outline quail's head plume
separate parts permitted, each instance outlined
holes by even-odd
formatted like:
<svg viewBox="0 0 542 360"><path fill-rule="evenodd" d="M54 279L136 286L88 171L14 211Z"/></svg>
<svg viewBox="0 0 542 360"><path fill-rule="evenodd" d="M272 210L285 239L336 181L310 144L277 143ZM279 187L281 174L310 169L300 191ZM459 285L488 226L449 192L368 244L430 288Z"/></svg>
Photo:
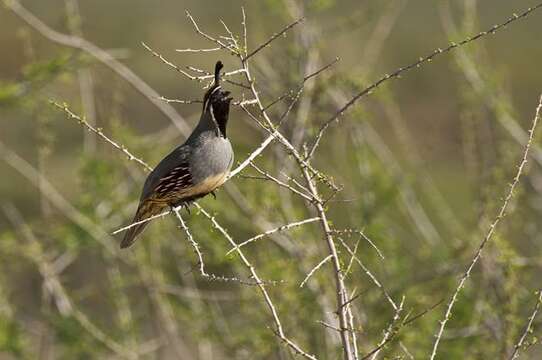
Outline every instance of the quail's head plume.
<svg viewBox="0 0 542 360"><path fill-rule="evenodd" d="M230 103L232 99L229 92L222 89L220 83L220 71L223 66L219 60L215 66L214 84L207 91L204 96L202 112L199 122L185 143L176 148L159 163L147 178L144 184L138 208L132 223L140 222L162 212L165 208L185 205L214 191L225 182L233 163L233 149L227 137L226 129L228 121ZM148 223L148 221L134 226L128 229L120 245L122 249L130 246Z"/></svg>

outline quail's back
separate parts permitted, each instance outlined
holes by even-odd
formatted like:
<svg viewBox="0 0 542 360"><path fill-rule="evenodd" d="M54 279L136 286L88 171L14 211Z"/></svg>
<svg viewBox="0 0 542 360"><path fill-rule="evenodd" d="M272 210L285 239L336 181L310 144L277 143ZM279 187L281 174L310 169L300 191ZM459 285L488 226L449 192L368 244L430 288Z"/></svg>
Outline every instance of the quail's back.
<svg viewBox="0 0 542 360"><path fill-rule="evenodd" d="M226 135L226 128L228 120L231 97L229 92L221 89L220 82L220 71L223 65L219 60L215 67L215 81L213 85L206 93L204 97L202 113L199 123L184 144L176 148L160 162L147 178L144 185L137 211L132 224L140 222L162 212L166 208L187 204L196 199L202 197L212 192L223 184L227 178L233 162L233 152L231 144ZM147 220L128 229L121 243L121 248L129 247L148 224Z"/></svg>

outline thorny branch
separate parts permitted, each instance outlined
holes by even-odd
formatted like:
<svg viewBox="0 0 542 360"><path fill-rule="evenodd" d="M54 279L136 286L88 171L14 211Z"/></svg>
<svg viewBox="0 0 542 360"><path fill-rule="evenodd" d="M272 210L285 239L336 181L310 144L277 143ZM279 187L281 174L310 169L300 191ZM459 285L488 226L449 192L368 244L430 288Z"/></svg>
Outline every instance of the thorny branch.
<svg viewBox="0 0 542 360"><path fill-rule="evenodd" d="M226 254L227 255L252 242L254 242L268 235L278 232L286 230L303 225L309 223L317 221L321 218L315 217L295 222L280 226L270 230L252 237L240 243L228 251Z"/></svg>
<svg viewBox="0 0 542 360"><path fill-rule="evenodd" d="M510 357L511 360L514 360L518 358L520 349L522 346L527 336L532 330L533 323L537 315L539 310L542 303L542 290L536 291L536 303L525 327L524 331L516 344L512 353Z"/></svg>
<svg viewBox="0 0 542 360"><path fill-rule="evenodd" d="M106 51L93 44L85 39L60 33L49 27L31 13L16 0L3 0L4 4L29 25L49 40L62 45L82 50L97 59L116 73L130 84L145 97L165 115L170 119L183 135L188 136L190 130L184 118L180 116L172 106L159 100L159 94L126 66L117 60Z"/></svg>
<svg viewBox="0 0 542 360"><path fill-rule="evenodd" d="M103 132L101 128L96 128L91 125L83 118L77 115L70 110L66 104L61 105L57 102L51 101L51 104L58 108L62 110L67 114L69 118L76 120L88 130L93 132L111 145L125 154L130 161L135 161L144 167L147 171L152 171L152 168L146 163L137 157L127 150L125 146L117 143L106 136Z"/></svg>
<svg viewBox="0 0 542 360"><path fill-rule="evenodd" d="M524 148L523 155L515 176L510 186L507 194L498 213L490 226L465 272L461 278L448 304L443 320L440 322L440 326L435 339L430 359L435 359L442 336L447 323L451 317L453 308L463 287L469 278L473 268L477 263L487 242L491 239L497 226L505 216L508 205L514 194L515 189L518 184L528 160L529 153L535 132L535 130L540 118L542 107L542 94L541 94L534 118L529 133L529 138Z"/></svg>
<svg viewBox="0 0 542 360"><path fill-rule="evenodd" d="M415 68L419 68L426 63L430 62L435 58L450 51L468 44L486 36L497 32L504 28L508 25L516 21L524 18L531 14L536 10L542 7L542 2L532 7L531 7L519 14L514 14L505 21L475 35L467 38L459 42L453 42L448 46L442 49L440 47L424 57L420 57L418 61L412 63L406 66L399 68L390 74L386 74L377 81L364 89L355 95L345 104L321 126L309 152L308 158L312 157L318 146L324 132L334 121L338 121L339 117L359 100L366 95L370 95L372 91L388 80L398 78L403 74Z"/></svg>

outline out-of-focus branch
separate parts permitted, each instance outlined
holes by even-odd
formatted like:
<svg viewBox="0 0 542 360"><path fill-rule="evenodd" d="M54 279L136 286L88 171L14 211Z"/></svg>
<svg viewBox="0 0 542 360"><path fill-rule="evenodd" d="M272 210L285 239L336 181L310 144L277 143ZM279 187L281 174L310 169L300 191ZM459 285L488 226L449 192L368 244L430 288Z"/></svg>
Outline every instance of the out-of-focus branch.
<svg viewBox="0 0 542 360"><path fill-rule="evenodd" d="M493 109L496 119L500 124L510 135L512 139L523 147L528 140L528 135L520 126L507 107L502 105L506 100L501 91L495 91L495 84L489 84L485 81L481 71L480 65L467 51L456 51L454 55L459 68L475 92L487 102ZM449 3L443 2L440 8L440 11L443 27L450 39L454 33L457 33L457 27L453 21L449 7ZM542 149L534 143L531 150L532 158L540 165L542 165Z"/></svg>
<svg viewBox="0 0 542 360"><path fill-rule="evenodd" d="M112 255L120 259L125 259L120 256L114 244L114 239L108 233L104 231L86 216L75 208L72 204L68 202L60 192L54 188L52 184L31 165L25 160L9 149L0 141L0 157L9 165L30 181L33 185L42 190L50 202L76 224L86 231Z"/></svg>
<svg viewBox="0 0 542 360"><path fill-rule="evenodd" d="M90 42L80 37L67 35L56 31L41 21L24 7L17 0L3 0L5 5L30 26L48 39L54 42L62 45L79 49L89 54L101 62L123 78L160 110L166 117L170 119L183 135L188 136L190 132L189 128L184 118L170 105L159 100L160 95L126 66L118 61L107 52Z"/></svg>
<svg viewBox="0 0 542 360"><path fill-rule="evenodd" d="M120 357L126 359L136 359L138 354L131 349L126 348L112 339L112 337L106 334L90 321L89 317L76 307L58 278L58 273L47 259L44 253L40 242L35 236L31 229L14 206L5 206L3 210L15 228L19 229L26 240L29 244L28 251L24 251L23 254L30 258L38 268L41 275L43 277L44 287L54 297L59 313L65 317L73 317L85 331Z"/></svg>
<svg viewBox="0 0 542 360"><path fill-rule="evenodd" d="M536 127L540 119L542 107L542 94L539 101L529 134L529 138L523 150L523 155L515 176L510 186L507 194L502 204L498 213L490 226L465 272L461 278L449 302L443 319L440 323L439 329L436 335L430 359L433 360L436 356L441 338L444 332L445 326L451 317L453 308L461 291L470 277L472 270L477 263L487 242L491 239L497 226L505 216L508 205L514 194L515 189L518 184L528 160L529 153L535 132Z"/></svg>
<svg viewBox="0 0 542 360"><path fill-rule="evenodd" d="M87 67L77 70L77 75L79 83L81 102L88 122L92 125L96 125L96 107L94 95L94 86L91 70ZM78 0L65 0L66 10L68 21L68 26L72 35L83 38L82 26L81 25L82 19L80 14L80 10ZM85 143L85 151L92 153L96 148L96 140L94 136L88 136L87 133L84 139Z"/></svg>
<svg viewBox="0 0 542 360"><path fill-rule="evenodd" d="M439 56L455 49L463 46L501 30L511 23L524 18L528 16L538 9L542 7L542 2L534 6L531 7L519 14L514 14L505 21L475 35L467 38L459 42L453 42L448 46L443 49L439 48L415 62L403 67L399 68L393 72L384 76L355 95L348 101L333 115L322 125L310 148L308 158L312 157L318 146L323 134L326 130L334 121L338 121L341 116L352 106L363 97L371 94L371 92L377 88L383 83L391 79L398 79L402 74L426 64Z"/></svg>

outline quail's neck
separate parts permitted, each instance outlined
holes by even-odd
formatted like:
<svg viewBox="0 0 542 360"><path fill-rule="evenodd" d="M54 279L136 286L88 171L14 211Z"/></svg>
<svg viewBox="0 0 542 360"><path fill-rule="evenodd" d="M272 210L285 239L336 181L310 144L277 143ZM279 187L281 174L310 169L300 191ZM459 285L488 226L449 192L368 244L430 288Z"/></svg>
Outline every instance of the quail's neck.
<svg viewBox="0 0 542 360"><path fill-rule="evenodd" d="M212 119L211 115L207 112L202 115L196 127L192 133L189 137L188 141L193 141L201 137L207 138L212 137L221 137L220 131L216 123Z"/></svg>

